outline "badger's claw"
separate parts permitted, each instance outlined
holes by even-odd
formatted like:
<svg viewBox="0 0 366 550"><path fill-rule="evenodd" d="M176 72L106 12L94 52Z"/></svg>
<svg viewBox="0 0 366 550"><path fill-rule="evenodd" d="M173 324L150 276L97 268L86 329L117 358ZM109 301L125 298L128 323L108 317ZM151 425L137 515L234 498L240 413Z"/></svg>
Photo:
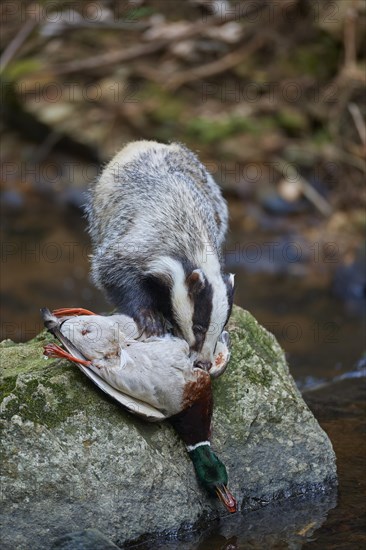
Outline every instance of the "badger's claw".
<svg viewBox="0 0 366 550"><path fill-rule="evenodd" d="M145 339L152 336L161 336L167 333L167 329L162 316L158 313L150 309L142 309L135 318L135 320L139 327L141 331L141 335L143 334Z"/></svg>
<svg viewBox="0 0 366 550"><path fill-rule="evenodd" d="M212 366L209 371L209 373L212 378L216 378L222 375L225 371L229 362L231 353L230 350L230 339L228 331L223 331L219 338L216 346L214 358L214 362Z"/></svg>

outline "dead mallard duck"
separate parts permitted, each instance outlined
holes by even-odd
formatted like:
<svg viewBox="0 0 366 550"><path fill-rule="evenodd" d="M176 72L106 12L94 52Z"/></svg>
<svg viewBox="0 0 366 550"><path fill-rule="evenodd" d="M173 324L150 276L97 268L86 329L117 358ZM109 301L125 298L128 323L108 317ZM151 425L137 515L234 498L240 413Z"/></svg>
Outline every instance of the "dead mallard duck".
<svg viewBox="0 0 366 550"><path fill-rule="evenodd" d="M44 354L49 357L66 358L73 362L101 389L133 413L150 421L169 420L185 444L195 467L198 478L209 493L216 494L230 512L237 511L236 501L227 488L228 477L225 466L211 450L209 441L212 415L212 400L211 377L223 374L229 360L228 335L224 332L215 351L215 363L209 372L194 366L195 357L189 354L189 345L182 339L169 335L139 339L138 327L132 318L122 315L101 316L82 309L61 309L52 313L44 307L41 312L46 327L61 343L65 349L53 344L46 344Z"/></svg>

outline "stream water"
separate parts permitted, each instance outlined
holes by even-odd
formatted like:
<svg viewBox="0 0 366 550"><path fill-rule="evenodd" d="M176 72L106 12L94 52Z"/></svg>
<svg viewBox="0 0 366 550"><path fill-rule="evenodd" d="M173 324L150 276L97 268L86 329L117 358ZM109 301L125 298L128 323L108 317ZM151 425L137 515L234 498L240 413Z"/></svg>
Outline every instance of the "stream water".
<svg viewBox="0 0 366 550"><path fill-rule="evenodd" d="M364 432L365 428L365 397L363 391L365 379L364 340L365 316L362 311L347 308L321 285L312 284L302 272L274 269L275 259L264 265L262 257L254 266L241 261L235 262L229 253L229 267L236 272L236 303L249 310L261 323L275 334L286 352L292 374L321 424L331 437L338 458L339 492L273 504L250 514L238 514L211 525L203 532L190 534L188 538L151 542L138 547L159 550L184 549L211 550L304 548L319 549L357 549L366 547L366 535L364 519L366 497ZM68 306L82 306L98 312L107 311L110 307L88 279L90 245L83 220L79 211L55 204L51 198L29 196L26 210L20 202L7 209L3 221L2 258L3 280L1 297L3 314L0 337L22 342L30 338L42 329L38 313L41 306L52 308ZM245 244L245 236L234 226L228 250L234 250L237 243ZM259 236L257 242L263 242Z"/></svg>

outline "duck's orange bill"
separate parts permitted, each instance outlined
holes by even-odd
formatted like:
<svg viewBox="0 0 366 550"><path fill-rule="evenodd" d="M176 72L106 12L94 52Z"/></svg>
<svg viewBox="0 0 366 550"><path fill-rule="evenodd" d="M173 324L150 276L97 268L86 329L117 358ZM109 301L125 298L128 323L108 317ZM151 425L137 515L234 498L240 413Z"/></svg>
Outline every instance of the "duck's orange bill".
<svg viewBox="0 0 366 550"><path fill-rule="evenodd" d="M221 502L223 503L230 513L235 513L238 509L236 500L225 485L221 485L221 486L216 487L216 493Z"/></svg>
<svg viewBox="0 0 366 550"><path fill-rule="evenodd" d="M60 358L64 358L76 363L78 363L84 366L90 366L91 361L83 360L75 357L64 350L56 344L51 343L44 346L44 350L43 354L47 357Z"/></svg>
<svg viewBox="0 0 366 550"><path fill-rule="evenodd" d="M61 309L56 309L52 312L54 316L59 317L75 316L88 315L95 315L95 313L94 313L89 310L82 308L59 308Z"/></svg>

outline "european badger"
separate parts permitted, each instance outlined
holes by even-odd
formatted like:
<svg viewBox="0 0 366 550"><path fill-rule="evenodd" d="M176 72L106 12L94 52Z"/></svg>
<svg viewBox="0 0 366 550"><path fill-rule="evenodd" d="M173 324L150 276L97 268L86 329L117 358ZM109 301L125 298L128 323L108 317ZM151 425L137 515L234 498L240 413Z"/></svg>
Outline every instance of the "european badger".
<svg viewBox="0 0 366 550"><path fill-rule="evenodd" d="M176 143L166 145L152 141L137 141L126 145L107 165L93 191L87 211L93 247L92 278L121 312L134 318L145 334L161 334L169 330L185 339L197 357L197 364L205 368L210 368L216 344L230 316L233 299L234 276L222 272L221 246L227 229L228 213L226 204L217 185L195 155L183 145Z"/></svg>

